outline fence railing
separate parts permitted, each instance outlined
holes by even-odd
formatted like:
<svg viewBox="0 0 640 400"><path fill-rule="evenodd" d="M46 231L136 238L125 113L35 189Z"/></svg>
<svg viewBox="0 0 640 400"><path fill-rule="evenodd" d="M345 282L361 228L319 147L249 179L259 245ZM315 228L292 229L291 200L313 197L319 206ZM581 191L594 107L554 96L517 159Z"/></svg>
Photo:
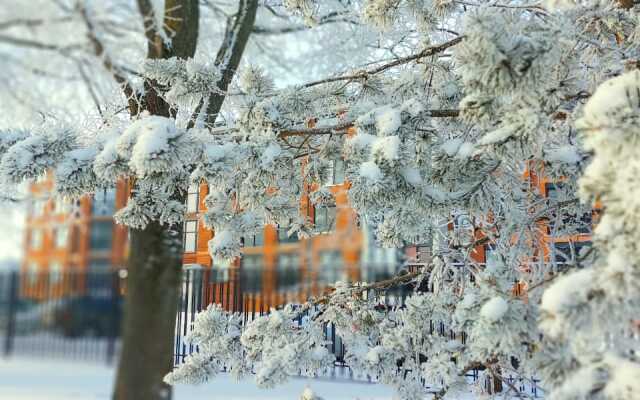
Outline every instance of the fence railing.
<svg viewBox="0 0 640 400"><path fill-rule="evenodd" d="M109 271L99 272L70 271L54 274L29 274L16 271L0 273L0 332L3 342L2 352L4 356L18 355L88 360L110 363L116 358L119 348L120 325L122 313L123 298L120 294L120 279L117 274Z"/></svg>
<svg viewBox="0 0 640 400"><path fill-rule="evenodd" d="M53 276L46 274L36 275L13 271L0 273L0 337L3 356L53 357L112 363L117 359L120 349L120 327L126 290L126 275L119 271L88 272L84 271L68 271ZM223 270L196 268L185 268L180 289L181 295L176 314L175 339L173 365L180 365L189 354L196 352L197 348L185 341L197 313L214 303L229 311L242 313L245 323L288 303L304 303L307 299L324 294L336 280L367 277L372 281L391 277L399 267L379 266L362 266L356 271L343 267L324 267L323 271L299 269L293 274L286 274L276 268L233 269ZM325 377L364 381L377 381L378 377L352 370L345 361L345 347L332 324L327 324L324 330L329 349L336 357L335 367L324 372ZM413 288L407 286L388 290L373 290L364 294L375 301L381 309L389 309L395 306L402 307ZM435 320L431 325L431 332L465 341L467 335L455 332ZM540 394L535 378L526 382L509 378L511 384L535 397ZM483 382L488 392L494 390L492 381L479 371L469 371L467 379ZM400 367L397 373L404 373Z"/></svg>
<svg viewBox="0 0 640 400"><path fill-rule="evenodd" d="M197 313L205 309L211 304L220 304L225 310L242 313L245 323L270 312L270 310L288 304L302 303L310 298L325 293L334 282L327 280L317 279L316 275L310 274L299 279L293 284L287 281L283 285L281 280L262 271L258 274L242 274L236 270L226 271L195 268L185 271L181 288L181 301L176 322L174 365L179 365L191 354L198 351L197 347L185 341ZM333 368L321 372L323 377L374 382L378 381L379 377L351 369L345 361L345 347L333 324L325 324L324 329L325 338L328 342L328 350L337 357ZM398 288L366 291L362 295L374 301L381 310L404 306L406 298L412 293L414 287L407 285ZM536 398L542 395L538 380L534 378L525 379L508 376L504 379L523 394ZM475 368L465 375L468 380L480 383L486 392L493 393L501 390L494 378ZM464 344L467 339L466 333L453 331L440 321L430 321L430 333L460 340ZM384 273L377 274L370 270L376 268L381 271L390 271L389 267L360 267L368 271L368 276L376 276L376 281L391 277L394 274ZM417 290L429 290L430 285L425 284ZM399 366L396 373L403 374L408 373ZM337 276L335 272L325 271L328 276ZM303 315L296 323L303 324ZM256 291L255 287L260 287L261 291Z"/></svg>

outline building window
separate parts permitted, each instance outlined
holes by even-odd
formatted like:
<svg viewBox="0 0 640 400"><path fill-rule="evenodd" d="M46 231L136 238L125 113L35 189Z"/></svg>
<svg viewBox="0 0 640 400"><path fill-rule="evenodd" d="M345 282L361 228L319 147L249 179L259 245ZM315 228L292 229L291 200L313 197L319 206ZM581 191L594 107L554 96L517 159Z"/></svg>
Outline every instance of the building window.
<svg viewBox="0 0 640 400"><path fill-rule="evenodd" d="M260 293L262 285L262 255L244 255L241 257L240 276L241 281L240 284L242 292L247 293L254 293L252 294Z"/></svg>
<svg viewBox="0 0 640 400"><path fill-rule="evenodd" d="M28 280L31 285L37 283L39 274L39 268L38 264L34 263L31 263L28 268Z"/></svg>
<svg viewBox="0 0 640 400"><path fill-rule="evenodd" d="M421 245L417 245L416 248L416 262L418 263L425 264L430 262L431 258L432 249L430 244L425 244Z"/></svg>
<svg viewBox="0 0 640 400"><path fill-rule="evenodd" d="M59 262L55 261L52 261L49 267L49 270L50 282L54 284L60 282L62 277L62 266Z"/></svg>
<svg viewBox="0 0 640 400"><path fill-rule="evenodd" d="M184 222L184 252L195 252L197 244L197 220L189 220Z"/></svg>
<svg viewBox="0 0 640 400"><path fill-rule="evenodd" d="M96 273L108 271L111 269L111 264L112 266L111 260L104 258L95 258L97 259L92 259L89 264L89 272L91 272Z"/></svg>
<svg viewBox="0 0 640 400"><path fill-rule="evenodd" d="M327 174L327 181L324 183L327 185L333 185L340 184L344 183L345 177L345 162L341 157L336 159L330 160L328 169Z"/></svg>
<svg viewBox="0 0 640 400"><path fill-rule="evenodd" d="M42 247L43 239L43 234L41 229L32 229L30 236L30 248L33 249L39 249Z"/></svg>
<svg viewBox="0 0 640 400"><path fill-rule="evenodd" d="M36 198L32 200L32 213L31 213L33 217L40 217L44 215L46 210L47 200L45 199L40 198Z"/></svg>
<svg viewBox="0 0 640 400"><path fill-rule="evenodd" d="M316 229L320 232L329 232L333 230L335 226L337 211L335 206L319 206L315 208L314 218L315 216L315 221L314 221Z"/></svg>
<svg viewBox="0 0 640 400"><path fill-rule="evenodd" d="M200 189L198 184L191 184L188 189L187 196L187 213L194 213L198 212L199 198L199 189Z"/></svg>
<svg viewBox="0 0 640 400"><path fill-rule="evenodd" d="M68 214L71 212L72 208L71 202L61 197L56 197L54 203L54 213L57 214Z"/></svg>
<svg viewBox="0 0 640 400"><path fill-rule="evenodd" d="M554 255L555 261L560 268L563 269L575 265L576 262L583 250L591 246L591 242L587 241L578 241L574 242L557 242L553 244L554 248Z"/></svg>
<svg viewBox="0 0 640 400"><path fill-rule="evenodd" d="M320 263L318 273L318 280L320 284L328 285L332 285L336 282L345 279L342 257L340 251L332 250L319 252L319 261Z"/></svg>
<svg viewBox="0 0 640 400"><path fill-rule="evenodd" d="M293 254L281 253L278 258L278 262L276 272L277 287L279 292L290 292L296 290L299 284L301 276L300 271L300 260L298 254Z"/></svg>
<svg viewBox="0 0 640 400"><path fill-rule="evenodd" d="M55 229L54 230L54 243L56 248L63 248L67 247L68 241L68 234L69 230L68 227L64 226L60 226Z"/></svg>
<svg viewBox="0 0 640 400"><path fill-rule="evenodd" d="M112 246L113 231L112 222L110 221L92 221L91 225L90 238L90 247L92 250L103 251L110 250Z"/></svg>
<svg viewBox="0 0 640 400"><path fill-rule="evenodd" d="M251 236L244 237L243 240L243 246L246 247L254 247L263 246L264 244L264 230L260 230L258 233Z"/></svg>
<svg viewBox="0 0 640 400"><path fill-rule="evenodd" d="M299 241L298 237L296 233L289 235L288 232L290 228L290 226L282 226L278 227L278 239L280 243L294 243Z"/></svg>
<svg viewBox="0 0 640 400"><path fill-rule="evenodd" d="M590 209L583 213L579 213L563 212L558 219L554 212L549 216L549 224L548 233L551 234L555 232L558 235L578 233L581 234L589 234L592 230L593 220L592 212ZM556 204L570 198L567 192L566 184L561 183L545 183L546 197L551 200L551 204ZM558 220L561 222L557 228L555 224Z"/></svg>
<svg viewBox="0 0 640 400"><path fill-rule="evenodd" d="M93 198L92 205L92 212L93 216L111 216L115 211L115 189L111 188L110 189L98 190L95 194Z"/></svg>

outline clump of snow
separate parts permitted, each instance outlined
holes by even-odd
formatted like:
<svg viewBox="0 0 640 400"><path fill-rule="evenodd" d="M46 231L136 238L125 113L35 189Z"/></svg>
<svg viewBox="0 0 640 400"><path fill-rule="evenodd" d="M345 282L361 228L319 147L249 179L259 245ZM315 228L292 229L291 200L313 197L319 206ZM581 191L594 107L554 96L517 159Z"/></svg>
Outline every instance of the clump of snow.
<svg viewBox="0 0 640 400"><path fill-rule="evenodd" d="M29 137L29 133L25 131L21 130L10 130L6 131L2 130L0 133L0 154L4 153L5 151L18 142L26 139Z"/></svg>
<svg viewBox="0 0 640 400"><path fill-rule="evenodd" d="M640 112L640 71L634 70L609 80L600 85L589 99L584 108L584 117L578 122L584 127L600 127L609 125L609 123L618 124L625 119L636 117Z"/></svg>
<svg viewBox="0 0 640 400"><path fill-rule="evenodd" d="M238 256L238 244L234 237L233 233L229 230L222 230L215 233L214 237L208 242L209 251L211 254L215 254L226 259L229 259Z"/></svg>
<svg viewBox="0 0 640 400"><path fill-rule="evenodd" d="M566 318L569 313L578 305L586 301L586 297L589 291L587 290L591 285L594 278L594 274L592 269L584 269L558 278L543 294L540 307L543 315L540 326L551 338L560 336L563 332L567 323Z"/></svg>
<svg viewBox="0 0 640 400"><path fill-rule="evenodd" d="M472 156L473 156L474 152L475 152L476 148L474 144L470 142L463 142L459 148L457 153L457 157L460 158L468 158Z"/></svg>
<svg viewBox="0 0 640 400"><path fill-rule="evenodd" d="M228 156L235 147L233 143L226 143L221 145L215 144L208 145L205 149L204 154L208 161L212 162L219 161Z"/></svg>
<svg viewBox="0 0 640 400"><path fill-rule="evenodd" d="M506 300L501 297L497 296L492 298L483 305L480 311L480 315L484 318L490 321L495 322L499 321L504 315L508 310L509 305Z"/></svg>
<svg viewBox="0 0 640 400"><path fill-rule="evenodd" d="M357 149L364 149L372 145L376 140L376 136L364 133L358 133L358 134L348 139L348 143L353 147Z"/></svg>
<svg viewBox="0 0 640 400"><path fill-rule="evenodd" d="M422 180L419 169L408 167L404 167L406 168L402 168L401 173L405 181L409 184L413 186L419 186L422 182Z"/></svg>
<svg viewBox="0 0 640 400"><path fill-rule="evenodd" d="M582 158L578 152L578 149L574 146L566 145L547 151L545 155L545 160L549 162L555 162L569 164L575 164L581 161Z"/></svg>
<svg viewBox="0 0 640 400"><path fill-rule="evenodd" d="M423 104L418 100L414 98L409 100L408 100L403 103L401 109L406 112L413 117L415 117L425 110L425 108Z"/></svg>
<svg viewBox="0 0 640 400"><path fill-rule="evenodd" d="M499 144L504 142L514 135L515 132L512 126L506 125L492 131L484 135L478 142L479 145L484 146Z"/></svg>
<svg viewBox="0 0 640 400"><path fill-rule="evenodd" d="M640 363L634 362L612 355L607 355L606 360L609 365L609 380L604 390L606 397L612 399L626 399L630 400L636 398L640 392Z"/></svg>
<svg viewBox="0 0 640 400"><path fill-rule="evenodd" d="M96 177L94 173L92 164L97 154L96 149L90 147L88 148L71 150L65 154L55 170L55 182L56 190L59 194L73 198L78 198L87 193L92 192L96 182Z"/></svg>
<svg viewBox="0 0 640 400"><path fill-rule="evenodd" d="M380 169L374 161L368 161L361 164L359 172L360 176L372 182L376 182L382 179L382 173Z"/></svg>
<svg viewBox="0 0 640 400"><path fill-rule="evenodd" d="M463 140L459 138L453 138L444 142L441 146L442 150L449 156L451 157L457 154L458 150L463 142Z"/></svg>
<svg viewBox="0 0 640 400"><path fill-rule="evenodd" d="M135 121L126 131L135 131L137 138L136 142L132 149L130 164L133 171L142 176L165 171L170 168L170 163L175 161L166 156L170 149L169 141L176 138L180 134L173 119L156 116L152 116Z"/></svg>
<svg viewBox="0 0 640 400"><path fill-rule="evenodd" d="M300 399L301 400L316 400L318 399L315 395L313 391L307 385L303 391L301 396Z"/></svg>
<svg viewBox="0 0 640 400"><path fill-rule="evenodd" d="M462 158L462 159L471 157L475 151L475 147L473 143L464 141L460 138L453 138L444 142L441 146L442 149L448 156L453 157Z"/></svg>
<svg viewBox="0 0 640 400"><path fill-rule="evenodd" d="M393 134L399 129L402 123L401 114L400 110L393 108L389 107L377 113L375 117L375 123L378 134L382 136L385 136Z"/></svg>
<svg viewBox="0 0 640 400"><path fill-rule="evenodd" d="M547 10L552 11L564 11L573 8L577 5L575 0L544 0L542 4Z"/></svg>
<svg viewBox="0 0 640 400"><path fill-rule="evenodd" d="M263 153L261 157L261 163L263 168L268 168L282 152L281 147L277 143L273 142L267 146Z"/></svg>
<svg viewBox="0 0 640 400"><path fill-rule="evenodd" d="M369 363L374 364L379 364L381 360L382 355L384 352L384 348L381 346L375 346L368 351L365 357L365 358Z"/></svg>
<svg viewBox="0 0 640 400"><path fill-rule="evenodd" d="M392 162L397 161L400 157L400 152L401 144L400 140L398 136L387 136L379 138L373 143L371 151L374 157L378 156L387 161Z"/></svg>

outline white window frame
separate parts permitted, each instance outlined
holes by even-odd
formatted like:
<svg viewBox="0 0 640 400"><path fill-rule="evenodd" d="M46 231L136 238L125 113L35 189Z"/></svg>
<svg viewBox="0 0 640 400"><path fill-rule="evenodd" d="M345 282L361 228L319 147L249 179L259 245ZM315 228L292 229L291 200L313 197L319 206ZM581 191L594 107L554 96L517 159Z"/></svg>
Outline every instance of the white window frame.
<svg viewBox="0 0 640 400"><path fill-rule="evenodd" d="M199 206L200 184L192 184L188 186L186 202L187 213L197 213L199 210Z"/></svg>
<svg viewBox="0 0 640 400"><path fill-rule="evenodd" d="M183 236L184 242L184 252L189 253L193 253L197 251L198 233L198 220L185 220L183 228L184 232ZM192 225L193 229L189 229Z"/></svg>

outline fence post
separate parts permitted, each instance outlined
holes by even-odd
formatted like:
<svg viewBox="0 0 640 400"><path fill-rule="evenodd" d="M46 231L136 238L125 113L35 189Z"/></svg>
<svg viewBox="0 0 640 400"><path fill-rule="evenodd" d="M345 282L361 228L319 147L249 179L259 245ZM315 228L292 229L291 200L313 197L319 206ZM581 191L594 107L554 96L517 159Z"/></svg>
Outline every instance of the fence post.
<svg viewBox="0 0 640 400"><path fill-rule="evenodd" d="M7 324L3 352L4 358L9 357L12 352L15 333L15 324L17 308L17 300L18 271L11 271L9 275L9 292L7 312Z"/></svg>
<svg viewBox="0 0 640 400"><path fill-rule="evenodd" d="M118 330L121 322L119 318L121 317L118 309L119 293L119 270L108 272L104 276L109 280L110 286L110 297L112 325L109 328L109 332L107 337L106 356L106 361L107 365L111 365L113 363L115 356L115 343L119 334Z"/></svg>

